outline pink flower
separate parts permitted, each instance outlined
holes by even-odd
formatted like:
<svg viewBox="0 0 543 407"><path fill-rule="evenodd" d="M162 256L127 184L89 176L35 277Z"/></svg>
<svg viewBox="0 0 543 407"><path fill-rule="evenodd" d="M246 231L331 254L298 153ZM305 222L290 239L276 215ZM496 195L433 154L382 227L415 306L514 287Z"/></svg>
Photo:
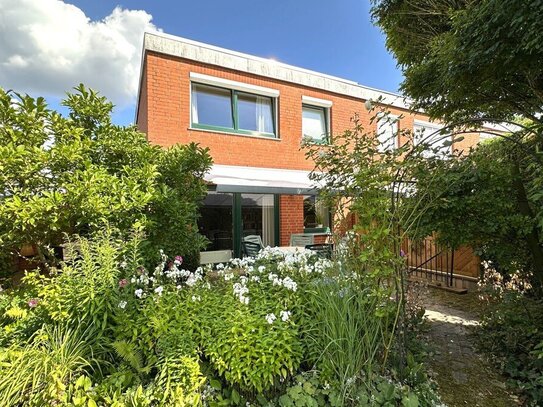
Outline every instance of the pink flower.
<svg viewBox="0 0 543 407"><path fill-rule="evenodd" d="M30 308L34 308L38 305L39 301L39 299L37 299L33 298L28 301L28 305Z"/></svg>
<svg viewBox="0 0 543 407"><path fill-rule="evenodd" d="M119 282L119 288L123 288L127 286L128 284L128 280L126 279L121 279Z"/></svg>
<svg viewBox="0 0 543 407"><path fill-rule="evenodd" d="M183 261L183 257L181 256L176 256L174 262L177 265L181 265Z"/></svg>

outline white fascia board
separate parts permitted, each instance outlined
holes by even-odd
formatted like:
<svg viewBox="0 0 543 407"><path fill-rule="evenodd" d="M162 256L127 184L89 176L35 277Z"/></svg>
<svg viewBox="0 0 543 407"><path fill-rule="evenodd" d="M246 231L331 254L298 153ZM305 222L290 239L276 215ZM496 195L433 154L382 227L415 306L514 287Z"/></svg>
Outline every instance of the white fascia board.
<svg viewBox="0 0 543 407"><path fill-rule="evenodd" d="M282 63L274 60L249 55L159 32L146 32L144 36L144 52L151 51L230 69L321 90L365 100L379 100L382 104L410 110L410 101L401 95L390 92L383 91L360 85L355 82Z"/></svg>
<svg viewBox="0 0 543 407"><path fill-rule="evenodd" d="M302 96L302 103L313 106L328 108L332 107L333 103L332 101L317 98L308 96Z"/></svg>
<svg viewBox="0 0 543 407"><path fill-rule="evenodd" d="M264 96L274 97L278 97L280 94L279 90L259 86L235 81L203 74L191 72L190 74L190 78L192 82L211 85L225 88L232 89Z"/></svg>

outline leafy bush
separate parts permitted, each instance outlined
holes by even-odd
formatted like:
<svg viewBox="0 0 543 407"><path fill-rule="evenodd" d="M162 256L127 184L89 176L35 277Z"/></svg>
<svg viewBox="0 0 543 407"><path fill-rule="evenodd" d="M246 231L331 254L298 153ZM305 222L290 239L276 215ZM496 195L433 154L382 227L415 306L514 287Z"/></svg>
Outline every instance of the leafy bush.
<svg viewBox="0 0 543 407"><path fill-rule="evenodd" d="M91 327L85 330L75 330L69 327L58 325L54 326L46 325L37 332L32 341L23 346L13 346L0 353L0 399L2 405L54 405L65 400L65 390L73 378L85 372L98 367L100 362L97 358L101 350L95 335L95 330Z"/></svg>
<svg viewBox="0 0 543 407"><path fill-rule="evenodd" d="M477 335L481 349L490 354L494 361L510 380L510 384L521 392L526 397L528 405L541 405L543 401L543 343L543 299L532 296L530 292L524 292L524 285L521 280L515 280L503 281L502 276L496 272L487 269L486 275L491 277L483 287L484 298L488 300Z"/></svg>
<svg viewBox="0 0 543 407"><path fill-rule="evenodd" d="M23 244L34 244L43 264L55 263L55 258L49 255L47 247L62 245L65 234L89 235L108 226L127 233L137 222L144 226L148 236L148 261L154 261L160 247L172 256L181 251L193 259L206 242L195 227L198 214L198 204L207 190L202 176L212 163L208 151L194 144L163 149L149 144L145 136L134 127L115 126L109 116L114 105L81 84L63 103L69 110L68 118L48 109L43 98L34 98L6 92L0 88L0 194L0 260L17 253ZM2 262L2 267L10 262Z"/></svg>
<svg viewBox="0 0 543 407"><path fill-rule="evenodd" d="M314 365L324 378L333 383L340 389L342 402L355 387L353 384L364 377L370 377L376 366L385 342L385 331L390 323L387 319L394 310L394 306L390 307L385 301L372 295L369 287L362 287L345 277L338 279L327 278L316 282L308 294L306 300L306 322L304 328L306 332L306 349L308 360Z"/></svg>
<svg viewBox="0 0 543 407"><path fill-rule="evenodd" d="M369 281L358 280L353 273L338 272L340 266L309 251L289 253L267 248L254 258L234 259L228 264L188 270L181 255L171 259L162 251L157 267L150 271L144 265L145 242L137 232L127 242L106 231L91 240L76 237L71 244L75 252L67 262L49 275L29 274L20 290L1 294L0 301L4 348L0 348L0 397L13 405L136 406L170 405L174 406L285 405L355 405L387 391L369 384L381 377L374 372L382 366L385 332L390 329L389 316L394 307L370 290ZM402 403L414 387L397 383L391 397L382 399L392 403ZM15 382L10 377L27 377ZM79 327L90 327L82 333Z"/></svg>

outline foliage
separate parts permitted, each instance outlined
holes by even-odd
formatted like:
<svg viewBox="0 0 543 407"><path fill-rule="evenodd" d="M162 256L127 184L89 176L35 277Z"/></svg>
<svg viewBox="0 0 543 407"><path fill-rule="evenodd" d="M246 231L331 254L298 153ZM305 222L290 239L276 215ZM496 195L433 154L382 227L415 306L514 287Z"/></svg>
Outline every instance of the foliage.
<svg viewBox="0 0 543 407"><path fill-rule="evenodd" d="M361 288L343 275L341 279L327 279L319 282L308 292L306 324L307 337L305 342L308 359L320 373L322 377L335 384L340 391L338 396L341 401L350 396L356 382L372 375L375 369L379 364L382 350L386 341L385 332L389 326L389 320L393 315L394 308L371 295L369 287Z"/></svg>
<svg viewBox="0 0 543 407"><path fill-rule="evenodd" d="M495 267L506 276L520 270L526 275L533 275L533 284L540 287L543 276L543 253L542 244L543 220L541 209L543 205L543 197L540 192L541 166L534 157L527 156L522 150L533 148L533 140L518 141L512 134L511 140L496 139L482 144L465 155L453 160L422 162L414 173L418 183L425 187L416 193L416 199L431 202L424 217L420 218L417 231L420 238L436 232L441 241L453 247L469 245L485 260L492 261Z"/></svg>
<svg viewBox="0 0 543 407"><path fill-rule="evenodd" d="M521 276L517 275L510 279L504 280L500 274L487 265L484 282L482 284L482 293L487 302L477 336L481 349L490 354L496 364L509 379L510 384L521 392L526 398L526 404L535 406L543 404L543 383L541 379L543 375L543 301L527 294L529 286Z"/></svg>
<svg viewBox="0 0 543 407"><path fill-rule="evenodd" d="M367 378L377 382L381 380L376 372L382 362L385 345L381 334L369 331L390 329L386 309L395 310L373 296L369 289L356 292L364 284L340 265L308 251L289 253L267 248L254 258L234 259L226 265L192 271L185 269L181 255L170 260L163 251L157 266L151 271L143 266L145 245L140 232L134 232L130 241L122 241L107 231L92 238L75 238L71 243L74 252L68 261L49 275L29 274L20 289L0 294L0 310L3 338L0 350L0 398L10 405L123 406L171 406L288 405L360 405L357 400L383 400L382 404L402 405L402 400L414 391L424 400L423 393L406 383L397 382L392 393L385 393L383 385L369 386ZM347 366L348 378L340 369Z"/></svg>
<svg viewBox="0 0 543 407"><path fill-rule="evenodd" d="M543 1L520 2L513 0L456 1L442 0L373 0L372 14L375 22L385 32L387 48L392 51L404 73L405 79L401 88L414 102L415 108L422 109L433 117L451 122L483 118L510 119L517 114L541 123L540 115L543 104L543 49L540 36L543 26L540 16L543 12Z"/></svg>
<svg viewBox="0 0 543 407"><path fill-rule="evenodd" d="M100 351L92 326L84 330L76 330L68 326L57 325L53 326L46 325L37 332L30 343L20 346L13 346L0 353L0 398L2 405L9 405L13 406L22 404L29 405L54 405L63 401L67 385L79 374L98 366L99 362L96 358Z"/></svg>
<svg viewBox="0 0 543 407"><path fill-rule="evenodd" d="M37 245L42 262L50 259L46 247L61 245L65 233L87 235L108 225L124 233L139 221L148 232L149 250L154 253L161 247L173 255L174 250L182 250L186 255L193 256L204 243L194 226L197 218L197 205L206 190L202 178L210 163L208 151L193 144L163 149L149 144L144 135L132 127L117 126L111 123L110 114L113 106L103 97L81 85L62 102L69 110L68 118L48 109L44 99L10 93L0 89L0 238L1 254L17 253L23 244Z"/></svg>

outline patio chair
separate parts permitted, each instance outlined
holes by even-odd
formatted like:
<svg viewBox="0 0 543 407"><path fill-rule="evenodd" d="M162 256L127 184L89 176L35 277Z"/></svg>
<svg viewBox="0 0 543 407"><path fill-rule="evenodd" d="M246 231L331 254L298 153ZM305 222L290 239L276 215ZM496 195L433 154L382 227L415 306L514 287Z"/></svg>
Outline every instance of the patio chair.
<svg viewBox="0 0 543 407"><path fill-rule="evenodd" d="M305 248L314 251L319 257L331 259L333 251L333 244L322 243L320 244L314 244L306 245Z"/></svg>
<svg viewBox="0 0 543 407"><path fill-rule="evenodd" d="M241 242L242 250L243 255L249 257L255 257L263 247L260 244L244 240L244 241Z"/></svg>
<svg viewBox="0 0 543 407"><path fill-rule="evenodd" d="M243 241L250 242L258 244L262 247L264 247L264 245L262 239L260 235L248 235L243 238Z"/></svg>
<svg viewBox="0 0 543 407"><path fill-rule="evenodd" d="M308 245L312 245L314 243L314 239L313 235L303 234L292 234L290 238L290 246L293 246L304 247Z"/></svg>

